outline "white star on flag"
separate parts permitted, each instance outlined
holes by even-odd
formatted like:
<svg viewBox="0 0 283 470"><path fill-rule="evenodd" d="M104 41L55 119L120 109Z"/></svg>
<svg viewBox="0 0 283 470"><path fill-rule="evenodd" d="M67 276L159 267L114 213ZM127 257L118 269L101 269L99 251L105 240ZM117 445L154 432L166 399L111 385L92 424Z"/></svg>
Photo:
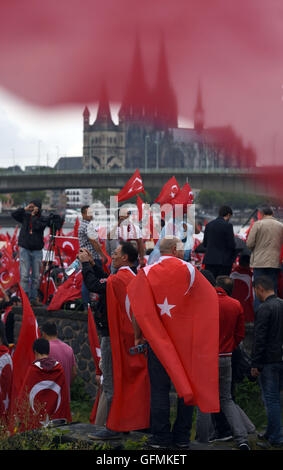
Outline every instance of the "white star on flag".
<svg viewBox="0 0 283 470"><path fill-rule="evenodd" d="M161 310L160 315L164 315L165 314L171 317L171 315L170 310L176 306L174 305L170 305L168 304L168 300L166 297L163 304L157 304L158 306Z"/></svg>

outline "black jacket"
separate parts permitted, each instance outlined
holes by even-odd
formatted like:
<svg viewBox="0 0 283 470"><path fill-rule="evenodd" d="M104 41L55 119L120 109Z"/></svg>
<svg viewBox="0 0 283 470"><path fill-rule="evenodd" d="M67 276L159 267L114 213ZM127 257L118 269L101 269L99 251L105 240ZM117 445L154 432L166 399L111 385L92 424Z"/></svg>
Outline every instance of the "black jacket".
<svg viewBox="0 0 283 470"><path fill-rule="evenodd" d="M283 300L279 298L275 295L271 295L262 303L255 314L254 329L254 338L252 358L252 367L262 369L265 364L269 363L280 362L283 360L282 356L283 352L282 348L283 346Z"/></svg>
<svg viewBox="0 0 283 470"><path fill-rule="evenodd" d="M233 229L233 225L229 222L225 221L223 217L219 217L214 220L210 222L206 225L204 234L203 245L205 249L204 264L228 266L232 265L235 258L236 252L236 248Z"/></svg>
<svg viewBox="0 0 283 470"><path fill-rule="evenodd" d="M33 216L22 208L19 208L11 213L11 216L18 222L22 225L20 232L18 241L18 245L31 251L43 249L44 243L44 231L48 223L48 218L43 216L39 213L38 215Z"/></svg>
<svg viewBox="0 0 283 470"><path fill-rule="evenodd" d="M101 336L109 336L109 330L107 312L107 304L106 291L107 279L108 275L97 265L92 266L89 262L83 262L82 265L82 272L83 280L88 290L91 292L98 294L99 298L97 302L91 302L91 307L94 314L94 318L98 334Z"/></svg>

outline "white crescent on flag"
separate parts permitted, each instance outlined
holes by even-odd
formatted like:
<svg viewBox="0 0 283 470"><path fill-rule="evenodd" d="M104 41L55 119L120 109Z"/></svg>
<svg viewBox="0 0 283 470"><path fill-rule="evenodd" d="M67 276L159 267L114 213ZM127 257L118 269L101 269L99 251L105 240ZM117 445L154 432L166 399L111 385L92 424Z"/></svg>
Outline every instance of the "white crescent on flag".
<svg viewBox="0 0 283 470"><path fill-rule="evenodd" d="M64 242L63 242L62 246L63 250L66 246L70 246L73 251L74 251L74 247L72 243L70 241L66 241Z"/></svg>
<svg viewBox="0 0 283 470"><path fill-rule="evenodd" d="M236 272L232 272L230 276L233 279L237 279L242 281L247 285L248 289L248 294L245 300L247 300L250 298L251 292L251 279L249 275L247 274L240 273Z"/></svg>
<svg viewBox="0 0 283 470"><path fill-rule="evenodd" d="M34 400L36 396L40 391L49 389L53 391L57 394L57 405L55 410L54 413L56 413L56 412L60 406L61 402L61 388L58 384L53 381L46 380L44 381L39 382L33 386L29 394L29 399L30 405L34 412L36 412L34 406Z"/></svg>

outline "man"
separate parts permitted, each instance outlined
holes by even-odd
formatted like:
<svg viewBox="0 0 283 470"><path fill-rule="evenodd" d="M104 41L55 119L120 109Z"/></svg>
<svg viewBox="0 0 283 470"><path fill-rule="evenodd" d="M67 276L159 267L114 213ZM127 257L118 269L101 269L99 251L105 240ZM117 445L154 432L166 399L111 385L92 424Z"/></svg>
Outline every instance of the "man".
<svg viewBox="0 0 283 470"><path fill-rule="evenodd" d="M234 280L227 276L220 276L216 278L216 287L219 303L219 382L220 410L224 415L232 431L235 440L240 450L249 450L247 431L240 410L236 405L232 398L231 390L232 382L232 353L244 338L245 334L245 322L243 309L239 301L231 297L233 289Z"/></svg>
<svg viewBox="0 0 283 470"><path fill-rule="evenodd" d="M268 276L272 279L275 293L277 293L279 272L280 272L280 257L283 241L283 224L275 219L272 208L268 207L264 207L259 210L262 216L260 220L256 221L251 228L246 242L247 246L251 251L251 257L250 264L253 269L254 280L255 279L260 276ZM255 309L259 304L259 300L255 304Z"/></svg>
<svg viewBox="0 0 283 470"><path fill-rule="evenodd" d="M91 209L89 205L84 205L81 209L82 220L81 220L78 231L78 235L80 248L84 248L88 250L91 254L92 258L102 267L102 260L103 263L107 262L107 258L104 254L101 247L99 242L97 233L95 233L95 230L92 230L90 234L89 230L90 224L93 218ZM89 293L83 281L82 286L82 297L85 309L87 310L88 303L90 303Z"/></svg>
<svg viewBox="0 0 283 470"><path fill-rule="evenodd" d="M40 304L37 299L40 279L40 275L44 243L44 231L48 223L48 218L41 215L41 202L37 200L33 200L24 208L19 208L11 213L13 218L22 225L21 228L18 241L19 249L20 279L21 284L24 290L27 294L31 303L35 306Z"/></svg>
<svg viewBox="0 0 283 470"><path fill-rule="evenodd" d="M163 238L160 243L161 256L158 262L141 269L136 278L128 285L128 294L133 315L133 323L137 345L144 342L144 337L149 344L148 362L151 390L151 426L152 438L147 445L151 448L165 448L169 447L188 448L192 423L193 405L197 405L205 412L219 411L218 382L218 302L215 290L204 277L189 263L183 261L183 244L180 239L171 236ZM171 431L170 416L170 397L171 379L175 387L178 397L177 417Z"/></svg>
<svg viewBox="0 0 283 470"><path fill-rule="evenodd" d="M47 425L50 420L59 419L64 419L69 422L72 421L68 391L63 368L58 362L49 357L49 342L44 338L37 338L33 344L33 349L35 357L35 361L29 366L17 400L18 409L17 413L20 419L22 430L32 429Z"/></svg>
<svg viewBox="0 0 283 470"><path fill-rule="evenodd" d="M203 245L205 249L205 254L203 262L206 270L210 270L213 274L215 278L220 275L230 275L236 254L236 248L234 236L233 227L229 222L233 214L232 209L228 206L222 206L219 210L219 216L215 219L207 224L204 232Z"/></svg>
<svg viewBox="0 0 283 470"><path fill-rule="evenodd" d="M259 377L266 409L267 413L267 427L265 436L269 444L276 446L283 446L282 421L282 412L280 398L280 393L283 389L283 359L282 355L283 347L283 300L277 297L274 290L274 284L271 278L266 276L256 277L254 283L255 293L261 303L255 315L254 330L254 340L252 358L252 366L251 373L253 377Z"/></svg>
<svg viewBox="0 0 283 470"><path fill-rule="evenodd" d="M106 428L90 436L93 439L113 439L121 437L120 432L141 429L149 427L149 385L146 366L146 359L144 355L129 355L129 349L134 346L134 336L130 311L128 305L126 288L129 283L135 277L138 251L130 242L121 241L112 256L113 266L117 272L107 277L104 271L94 263L86 250L80 251L79 258L82 263L82 272L84 281L89 291L98 294L99 299L96 305L92 305L97 332L100 337L101 359L101 369L103 376L103 388L107 402L107 419Z"/></svg>
<svg viewBox="0 0 283 470"><path fill-rule="evenodd" d="M77 374L77 369L76 362L73 350L70 346L59 339L56 324L52 322L46 322L42 327L42 333L43 337L49 341L50 349L49 357L59 362L63 367L65 374L66 382L68 387L69 397L70 399L70 388L71 384L74 380Z"/></svg>
<svg viewBox="0 0 283 470"><path fill-rule="evenodd" d="M110 249L115 249L115 244L117 247L117 241L128 241L132 242L135 246L138 252L139 258L139 263L138 263L141 267L145 266L145 251L144 244L141 231L138 225L132 223L129 219L131 212L127 209L123 207L119 210L118 215L118 222L109 232L107 236L108 242L108 247L110 241Z"/></svg>

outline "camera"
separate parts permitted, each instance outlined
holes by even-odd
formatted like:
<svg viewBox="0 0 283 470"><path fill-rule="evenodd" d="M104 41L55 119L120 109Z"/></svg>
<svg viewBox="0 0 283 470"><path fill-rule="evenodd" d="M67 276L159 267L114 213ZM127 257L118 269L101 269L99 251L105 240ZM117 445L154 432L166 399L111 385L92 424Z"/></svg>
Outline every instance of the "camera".
<svg viewBox="0 0 283 470"><path fill-rule="evenodd" d="M50 213L48 217L48 227L52 228L51 229L51 232L54 236L58 230L59 231L62 227L65 219L58 214Z"/></svg>

